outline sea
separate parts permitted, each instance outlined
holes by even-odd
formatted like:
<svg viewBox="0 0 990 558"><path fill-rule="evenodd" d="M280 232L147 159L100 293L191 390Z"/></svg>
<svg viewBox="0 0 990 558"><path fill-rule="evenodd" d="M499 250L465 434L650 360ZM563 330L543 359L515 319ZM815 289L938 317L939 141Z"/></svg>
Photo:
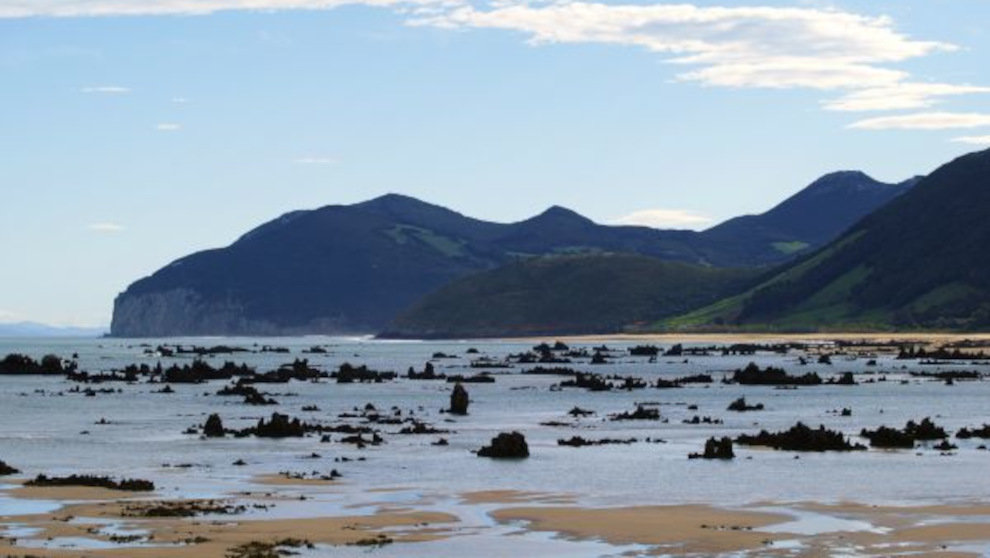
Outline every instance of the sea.
<svg viewBox="0 0 990 558"><path fill-rule="evenodd" d="M979 447L987 441L950 439L959 449L945 453L924 442L915 449L801 453L735 445L735 460L687 459L710 438L788 429L798 421L843 432L852 442L869 443L859 435L862 428L896 427L928 417L951 432L990 421L990 380L952 381L911 374L961 370L990 374L990 361L931 362L896 358L896 352L872 347L838 348L823 340L780 353L723 354L729 342L684 343L684 348L718 346L706 354L663 356L672 344L659 342L660 355L654 358L629 353L641 340L566 340L571 351L607 346L607 364L594 364L580 356L560 364L512 364L505 368L476 369L471 362L483 358L498 362L533 349L539 341L383 341L364 337L310 337L288 338L90 339L0 339L0 356L16 352L38 358L49 353L77 360L80 369L93 373L116 371L130 364L184 364L198 357L216 366L228 360L266 372L298 359L331 373L344 363L398 373L398 379L377 383L336 383L333 379L256 385L279 403L271 406L248 406L239 398L216 395L230 380L171 385L173 393L160 393L163 384L145 382L80 385L59 376L0 376L0 458L31 476L82 473L153 480L164 498L222 498L258 487L258 479L272 474L340 474L339 487L330 494L249 514L273 518L370 513L385 504L457 513L472 531L455 541L426 543L432 556L457 556L494 543L507 552L568 556L621 554L631 549L534 533L524 534L490 519L487 506L467 506L462 495L480 491L506 490L565 495L581 506L708 504L722 507L847 502L900 505L990 502L990 452ZM334 424L370 405L382 412L413 416L448 434L401 435L399 425L378 425L384 444L360 448L316 435L299 438L205 438L186 431L218 413L227 429L247 428L276 411L311 423ZM701 374L712 375L714 382L673 388L594 391L558 385L567 377L522 373L536 366L563 366L603 375L640 378L650 383ZM790 374L816 373L826 380L850 371L858 385L821 385L784 389L722 382L748 363L785 368ZM403 378L410 367L420 372L430 361L438 374L471 376L486 371L494 383L464 383L471 400L467 416L447 415L452 384L442 380L412 380ZM531 457L518 460L481 459L474 453L501 432L524 433ZM54 510L60 503L2 497L0 516ZM240 347L247 351L211 356L159 354L159 345ZM574 448L557 444L573 435L589 439L636 439L635 443ZM610 416L640 407L659 408L661 420L612 420ZM730 412L727 405L739 397L765 406L760 412ZM381 548L376 555L408 555L409 550ZM686 424L695 416L717 419L717 424ZM577 419L567 412L576 406L594 413ZM88 387L112 391L89 397L79 390ZM264 346L284 348L287 352L261 352ZM818 362L822 352L832 354L830 363ZM304 493L305 487L269 488ZM361 554L346 548L336 555ZM448 445L433 445L441 437Z"/></svg>

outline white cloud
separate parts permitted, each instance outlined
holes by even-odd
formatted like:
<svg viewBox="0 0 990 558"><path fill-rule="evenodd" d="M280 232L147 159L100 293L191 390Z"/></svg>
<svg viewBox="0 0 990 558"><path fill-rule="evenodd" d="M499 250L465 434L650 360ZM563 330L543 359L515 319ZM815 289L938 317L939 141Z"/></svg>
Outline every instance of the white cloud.
<svg viewBox="0 0 990 558"><path fill-rule="evenodd" d="M126 94L131 92L131 89L127 87L112 85L104 85L100 86L89 86L81 88L81 92L89 94Z"/></svg>
<svg viewBox="0 0 990 558"><path fill-rule="evenodd" d="M332 157L302 157L294 160L293 162L297 164L310 165L333 165L338 163L337 159Z"/></svg>
<svg viewBox="0 0 990 558"><path fill-rule="evenodd" d="M0 321L9 321L17 318L17 314L11 311L3 309L0 309Z"/></svg>
<svg viewBox="0 0 990 558"><path fill-rule="evenodd" d="M990 93L990 87L965 85L955 85L939 83L920 83L902 82L895 85L858 90L824 103L825 109L839 111L866 111L927 108L940 101L942 97L969 94Z"/></svg>
<svg viewBox="0 0 990 558"><path fill-rule="evenodd" d="M706 216L695 213L691 211L678 209L647 209L634 212L612 220L612 223L620 225L639 225L657 228L698 229L712 223L712 219Z"/></svg>
<svg viewBox="0 0 990 558"><path fill-rule="evenodd" d="M125 230L125 226L110 222L91 223L86 227L91 231L101 233L118 233Z"/></svg>
<svg viewBox="0 0 990 558"><path fill-rule="evenodd" d="M178 96L173 98L172 97L171 102L175 104L186 104L190 101L187 98Z"/></svg>
<svg viewBox="0 0 990 558"><path fill-rule="evenodd" d="M825 109L841 111L912 109L929 107L947 96L990 92L988 87L912 81L910 72L889 66L936 53L958 50L957 46L946 42L916 39L897 30L891 18L816 7L719 6L661 2L621 4L576 0L51 0L0 0L0 18L43 16L56 17L187 14L202 15L225 11L327 10L346 5L387 6L404 16L408 24L453 29L497 29L521 33L534 45L558 43L618 45L641 48L665 56L668 62L685 68L676 75L677 81L732 88L801 88L841 92L839 97L825 102Z"/></svg>
<svg viewBox="0 0 990 558"><path fill-rule="evenodd" d="M909 78L909 73L880 66L958 48L943 42L914 40L896 31L890 18L865 16L836 10L762 7L704 7L687 4L620 5L583 2L570 2L545 5L518 4L498 5L486 11L468 5L434 16L415 19L413 24L455 28L491 28L525 32L532 44L561 43L596 43L635 46L670 56L669 62L698 67L679 74L678 79L712 86L844 90L894 86Z"/></svg>
<svg viewBox="0 0 990 558"><path fill-rule="evenodd" d="M173 132L178 131L182 129L182 125L175 123L160 123L156 125L155 129L159 131L166 132Z"/></svg>
<svg viewBox="0 0 990 558"><path fill-rule="evenodd" d="M928 112L894 116L872 118L858 121L847 126L854 129L885 130L895 129L902 130L933 130L971 128L990 126L990 114L974 113Z"/></svg>
<svg viewBox="0 0 990 558"><path fill-rule="evenodd" d="M407 4L428 3L433 0L23 0L4 0L0 5L0 18L55 17L145 16L164 15L206 15L226 11L326 10L345 5L358 4L387 6L397 4Z"/></svg>
<svg viewBox="0 0 990 558"><path fill-rule="evenodd" d="M984 135L982 136L965 136L953 138L951 141L953 142L966 144L980 146L990 146L990 135Z"/></svg>

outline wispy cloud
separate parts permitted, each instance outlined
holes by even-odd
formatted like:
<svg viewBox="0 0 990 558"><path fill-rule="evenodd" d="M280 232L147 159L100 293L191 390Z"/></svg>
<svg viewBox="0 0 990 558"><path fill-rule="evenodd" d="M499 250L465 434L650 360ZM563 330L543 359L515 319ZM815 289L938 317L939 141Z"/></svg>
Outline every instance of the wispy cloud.
<svg viewBox="0 0 990 558"><path fill-rule="evenodd" d="M178 131L182 129L182 125L175 123L160 123L155 126L156 130L163 132L173 132Z"/></svg>
<svg viewBox="0 0 990 558"><path fill-rule="evenodd" d="M711 224L713 220L708 217L691 211L678 209L648 209L633 212L627 215L614 219L611 223L622 225L638 225L659 228L694 229L698 229Z"/></svg>
<svg viewBox="0 0 990 558"><path fill-rule="evenodd" d="M719 6L657 1L625 4L586 1L468 0L33 0L0 2L0 18L191 14L204 15L223 11L326 10L346 5L386 6L398 12L411 25L461 30L496 29L522 33L533 46L558 43L619 45L643 49L662 55L667 62L683 68L675 74L676 81L719 87L788 89L797 88L837 92L839 96L822 102L825 109L839 111L903 110L929 107L951 96L990 93L990 86L918 82L907 70L891 66L933 54L958 50L958 46L942 41L916 39L898 30L892 18L817 7Z"/></svg>
<svg viewBox="0 0 990 558"><path fill-rule="evenodd" d="M171 98L171 102L175 104L187 104L189 101L186 97L177 96Z"/></svg>
<svg viewBox="0 0 990 558"><path fill-rule="evenodd" d="M35 0L21 1L16 0L0 3L0 18L53 17L145 16L164 15L206 15L226 11L326 10L345 5L357 4L376 5L410 4L421 3L414 0L254 0L89 0Z"/></svg>
<svg viewBox="0 0 990 558"><path fill-rule="evenodd" d="M951 142L961 143L970 145L983 146L990 146L990 135L984 135L980 136L964 136L960 137L952 138Z"/></svg>
<svg viewBox="0 0 990 558"><path fill-rule="evenodd" d="M0 309L0 321L9 321L17 318L17 313L4 309Z"/></svg>
<svg viewBox="0 0 990 558"><path fill-rule="evenodd" d="M87 225L87 229L94 232L103 233L118 233L125 230L125 226L110 222L100 222Z"/></svg>
<svg viewBox="0 0 990 558"><path fill-rule="evenodd" d="M89 86L81 88L80 91L87 94L107 94L114 95L127 94L132 91L130 88L116 85L103 85L101 86Z"/></svg>
<svg viewBox="0 0 990 558"><path fill-rule="evenodd" d="M913 83L908 72L887 65L937 53L957 50L957 46L944 42L913 39L897 31L891 18L866 16L837 10L808 8L699 6L688 4L605 4L579 1L547 4L525 4L509 2L494 2L488 10L467 4L432 16L413 18L412 24L458 29L502 29L524 32L531 44L570 43L595 43L634 46L665 55L670 63L694 67L679 73L676 79L711 86L742 88L800 88L847 91L847 95L825 104L831 110L883 110L929 106L943 96L990 92L988 87Z"/></svg>
<svg viewBox="0 0 990 558"><path fill-rule="evenodd" d="M837 111L867 111L927 108L941 101L945 97L971 94L990 93L990 87L966 85L955 85L939 83L918 83L904 82L893 85L877 87L855 91L824 103L825 109Z"/></svg>
<svg viewBox="0 0 990 558"><path fill-rule="evenodd" d="M854 129L885 130L895 129L900 130L930 130L974 128L986 126L990 126L990 114L976 113L927 112L902 115L872 118L861 120L847 126Z"/></svg>
<svg viewBox="0 0 990 558"><path fill-rule="evenodd" d="M337 164L338 160L332 157L301 157L293 160L294 164L309 165L333 165Z"/></svg>

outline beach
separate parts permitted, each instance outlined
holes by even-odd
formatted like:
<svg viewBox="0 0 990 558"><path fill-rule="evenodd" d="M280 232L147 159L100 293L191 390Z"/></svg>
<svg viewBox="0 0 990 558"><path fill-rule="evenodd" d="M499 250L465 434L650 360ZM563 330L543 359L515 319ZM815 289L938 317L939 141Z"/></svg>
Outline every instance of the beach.
<svg viewBox="0 0 990 558"><path fill-rule="evenodd" d="M0 459L22 472L0 478L0 543L11 556L221 556L282 543L302 556L358 556L372 549L379 556L497 556L511 553L552 556L655 555L983 555L990 546L990 485L981 481L989 455L980 438L958 438L956 432L981 426L990 389L978 354L983 340L969 336L963 360L928 363L925 358L897 358L909 338L854 336L838 345L820 337L746 338L682 337L682 354L664 356L677 345L667 338L565 338L556 363L520 363L518 356L534 351L535 341L391 342L335 338L224 339L241 352L164 357L156 350L163 341L0 342L0 352L77 354L80 369L109 374L130 364L246 363L260 373L303 358L312 369L334 373L345 361L396 374L394 380L342 383L331 377L252 384L275 404L247 405L238 397L217 395L230 380L164 384L140 375L135 381L78 382L59 376L0 376L0 402L5 410ZM860 451L793 451L735 444L735 460L687 459L710 438L783 431L799 422L835 430ZM873 448L859 430L886 426L898 428L928 416L944 430L955 450L936 450L936 440L917 442L911 450ZM24 486L39 473L54 477L79 474L154 481L153 491L129 492L82 486ZM463 383L471 398L467 416L448 414L453 382L406 378L408 366L420 372L428 361L441 376L488 374L494 381ZM731 378L750 363L784 369L790 377L818 376L820 385L740 385ZM481 459L475 453L500 432L523 432L531 454L525 459ZM300 436L270 439L245 432L280 412L313 428ZM581 370L614 387L601 391L566 385L571 376L539 373L538 367ZM227 436L204 437L203 425L213 413L222 418ZM739 397L765 406L761 411L731 412L726 406ZM604 343L609 350L606 364L590 364L589 356ZM169 345L219 346L211 340L168 340ZM622 419L639 408L657 410L656 418ZM558 443L571 438L612 443L574 447ZM633 354L636 347L654 344L661 350L655 357ZM925 338L934 347L963 340L938 336ZM707 375L711 383L678 383L681 379ZM283 344L288 352L262 352L261 346ZM345 441L357 429L368 445ZM479 359L504 363L504 367L478 367ZM945 372L965 378L947 383ZM854 384L838 383L848 371Z"/></svg>

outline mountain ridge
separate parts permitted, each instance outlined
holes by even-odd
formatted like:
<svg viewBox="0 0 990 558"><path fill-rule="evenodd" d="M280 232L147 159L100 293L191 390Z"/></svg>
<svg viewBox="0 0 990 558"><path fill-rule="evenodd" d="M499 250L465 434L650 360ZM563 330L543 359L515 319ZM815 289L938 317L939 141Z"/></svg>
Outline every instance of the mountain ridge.
<svg viewBox="0 0 990 558"><path fill-rule="evenodd" d="M135 281L115 299L111 335L126 337L184 335L270 335L316 333L365 333L378 331L421 297L457 279L496 268L519 258L558 254L628 253L668 260L720 267L765 266L783 261L813 245L788 233L753 235L748 230L733 235L731 243L707 232L650 229L644 226L603 226L565 207L553 206L535 216L515 223L495 223L472 218L444 207L399 194L389 194L352 205L331 205L289 212L249 230L227 247L200 251L175 260L149 276ZM829 214L812 214L807 218L834 221L848 218L841 204ZM790 244L794 249L781 251L774 243Z"/></svg>

